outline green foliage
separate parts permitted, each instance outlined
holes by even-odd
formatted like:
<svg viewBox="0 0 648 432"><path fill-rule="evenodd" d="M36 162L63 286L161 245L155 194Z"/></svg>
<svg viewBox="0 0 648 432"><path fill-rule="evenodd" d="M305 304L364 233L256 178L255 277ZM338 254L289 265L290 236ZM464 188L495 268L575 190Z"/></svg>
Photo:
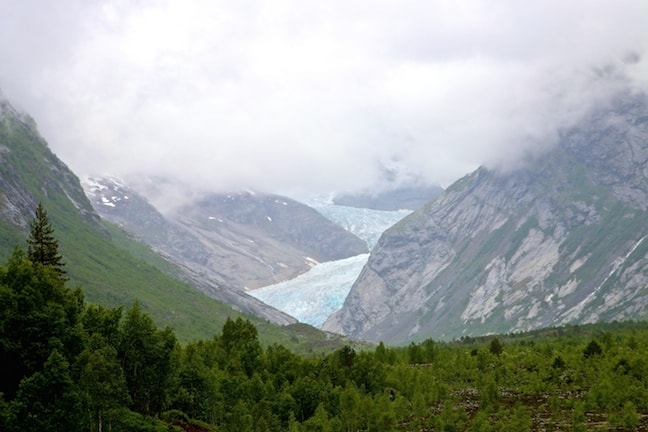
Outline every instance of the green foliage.
<svg viewBox="0 0 648 432"><path fill-rule="evenodd" d="M600 345L595 341L593 340L589 342L589 343L584 350L583 353L584 358L588 358L601 355L603 351Z"/></svg>
<svg viewBox="0 0 648 432"><path fill-rule="evenodd" d="M12 403L13 415L8 427L9 431L23 431L27 430L42 431L80 431L82 424L80 405L80 399L69 371L69 365L63 356L55 349L48 358L41 370L28 377L21 380L19 389Z"/></svg>
<svg viewBox="0 0 648 432"><path fill-rule="evenodd" d="M111 432L169 432L172 430L169 424L152 417L143 415L139 413L131 411L125 408L120 408L113 413L112 420L108 428Z"/></svg>
<svg viewBox="0 0 648 432"><path fill-rule="evenodd" d="M54 229L50 223L42 203L39 203L34 218L30 224L30 234L27 240L28 246L27 255L30 260L35 263L50 267L60 275L65 274L62 258L59 252L59 245L58 241L53 235Z"/></svg>
<svg viewBox="0 0 648 432"><path fill-rule="evenodd" d="M155 327L150 317L142 312L139 304L135 303L127 312L120 333L120 338L117 349L131 399L131 408L135 411L148 415L154 414L158 415L167 408L169 401L169 387L172 371L172 354L177 340L171 329L159 330Z"/></svg>
<svg viewBox="0 0 648 432"><path fill-rule="evenodd" d="M491 354L493 354L497 356L501 355L503 351L503 347L500 341L496 336L491 342L489 346L489 350Z"/></svg>
<svg viewBox="0 0 648 432"><path fill-rule="evenodd" d="M112 419L112 413L117 409L129 403L130 399L116 349L97 333L93 333L92 337L88 340L86 348L78 357L77 362L79 387L82 395L85 409L91 418L95 419L99 432L103 429L104 422L111 423Z"/></svg>
<svg viewBox="0 0 648 432"><path fill-rule="evenodd" d="M626 430L635 430L640 422L640 418L635 406L632 401L626 401L618 415L613 416L612 423Z"/></svg>
<svg viewBox="0 0 648 432"><path fill-rule="evenodd" d="M84 304L80 292L69 289L61 275L48 266L33 263L17 248L4 267L0 265L0 359L10 373L0 383L0 430L89 431L277 431L505 431L610 429L635 430L645 427L648 401L648 323L630 323L548 329L525 334L465 339L451 343L436 343L430 339L395 349L381 344L368 350L348 344L326 354L303 356L277 343L264 347L254 322L240 317L225 319L221 333L209 338L180 345L172 328L159 329L137 301L127 310Z"/></svg>
<svg viewBox="0 0 648 432"><path fill-rule="evenodd" d="M0 383L0 392L10 397L14 395L21 380L41 369L44 363L55 349L67 359L71 359L81 351L81 329L79 324L82 307L82 297L80 292L67 289L59 273L48 267L32 263L20 249L16 249L5 268L0 268L0 312L0 356L6 376Z"/></svg>
<svg viewBox="0 0 648 432"><path fill-rule="evenodd" d="M89 336L97 335L103 338L110 346L116 346L119 338L119 327L122 316L122 308L118 307L113 309L109 309L102 306L96 306L91 304L86 307L82 316L82 323L85 333Z"/></svg>

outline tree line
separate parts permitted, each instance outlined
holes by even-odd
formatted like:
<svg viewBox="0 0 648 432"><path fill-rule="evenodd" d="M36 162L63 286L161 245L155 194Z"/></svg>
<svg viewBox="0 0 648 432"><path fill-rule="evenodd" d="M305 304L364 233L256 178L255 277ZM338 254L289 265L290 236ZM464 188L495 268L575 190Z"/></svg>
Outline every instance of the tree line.
<svg viewBox="0 0 648 432"><path fill-rule="evenodd" d="M647 425L648 401L648 324L633 323L560 329L551 334L506 335L441 343L430 339L403 347L378 346L360 350L348 345L325 355L301 356L277 344L262 346L255 326L245 319L227 320L218 336L181 345L170 328L159 329L137 303L127 309L85 304L81 290L67 287L64 264L44 210L40 206L31 227L27 253L18 247L0 270L0 361L4 370L0 386L0 430L7 431L296 431L445 431L618 430L633 430Z"/></svg>

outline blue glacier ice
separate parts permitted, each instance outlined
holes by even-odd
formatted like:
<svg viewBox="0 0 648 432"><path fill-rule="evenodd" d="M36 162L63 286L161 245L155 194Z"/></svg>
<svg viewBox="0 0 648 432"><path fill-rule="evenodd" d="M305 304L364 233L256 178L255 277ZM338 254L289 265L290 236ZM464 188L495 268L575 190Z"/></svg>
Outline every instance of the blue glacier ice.
<svg viewBox="0 0 648 432"><path fill-rule="evenodd" d="M341 307L353 283L367 260L369 254L363 254L346 259L318 264L305 274L293 279L248 292L266 303L293 316L302 322L317 326L321 326L331 314Z"/></svg>
<svg viewBox="0 0 648 432"><path fill-rule="evenodd" d="M369 253L341 260L317 264L308 272L294 279L257 289L248 293L272 306L293 316L300 321L320 328L328 317L341 307L353 284L368 259ZM388 228L410 213L411 210L383 211L334 205L329 198L319 197L306 201L306 203L334 222L366 241L370 250L376 244L381 234Z"/></svg>

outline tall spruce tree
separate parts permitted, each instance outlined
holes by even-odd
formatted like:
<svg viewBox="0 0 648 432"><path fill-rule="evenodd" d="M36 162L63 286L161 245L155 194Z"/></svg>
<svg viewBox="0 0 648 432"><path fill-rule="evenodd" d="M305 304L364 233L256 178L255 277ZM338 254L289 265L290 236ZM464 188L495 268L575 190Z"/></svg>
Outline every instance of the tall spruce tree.
<svg viewBox="0 0 648 432"><path fill-rule="evenodd" d="M58 240L53 235L54 229L50 223L45 209L41 202L39 203L35 214L35 218L30 222L30 235L27 240L28 246L28 257L30 261L51 267L61 276L65 274L64 264L58 250L59 246Z"/></svg>

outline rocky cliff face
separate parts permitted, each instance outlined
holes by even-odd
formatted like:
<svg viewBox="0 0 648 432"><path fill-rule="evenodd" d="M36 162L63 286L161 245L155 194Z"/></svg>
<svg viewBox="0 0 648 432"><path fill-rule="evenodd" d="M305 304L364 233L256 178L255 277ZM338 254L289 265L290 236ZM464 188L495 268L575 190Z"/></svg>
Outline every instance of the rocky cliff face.
<svg viewBox="0 0 648 432"><path fill-rule="evenodd" d="M84 193L75 174L51 152L45 141L40 135L33 119L26 114L18 111L5 99L0 94L0 221L22 229L27 228L39 201L47 199L55 200L59 197L70 202L79 213L96 229L101 229L98 216L93 210Z"/></svg>
<svg viewBox="0 0 648 432"><path fill-rule="evenodd" d="M557 145L517 169L498 172L482 168L455 183L439 198L406 218L384 234L352 289L342 309L328 320L323 328L356 337L402 343L412 339L437 338L446 339L470 335L531 329L551 325L644 317L648 312L648 195L648 100L645 95L625 94L589 115L577 127L563 131Z"/></svg>

